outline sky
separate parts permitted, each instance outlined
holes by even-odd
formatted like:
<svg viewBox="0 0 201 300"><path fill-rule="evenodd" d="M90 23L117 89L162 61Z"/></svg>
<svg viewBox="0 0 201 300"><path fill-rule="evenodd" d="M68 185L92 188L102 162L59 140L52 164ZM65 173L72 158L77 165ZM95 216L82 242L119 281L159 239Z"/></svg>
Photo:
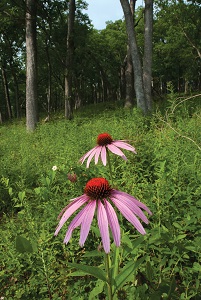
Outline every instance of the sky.
<svg viewBox="0 0 201 300"><path fill-rule="evenodd" d="M88 9L86 12L88 15L94 26L94 28L100 30L105 28L106 26L106 21L110 21L114 22L115 21L123 18L123 11L120 2L120 0L85 0L88 4ZM136 7L143 5L144 0L137 0L136 5Z"/></svg>

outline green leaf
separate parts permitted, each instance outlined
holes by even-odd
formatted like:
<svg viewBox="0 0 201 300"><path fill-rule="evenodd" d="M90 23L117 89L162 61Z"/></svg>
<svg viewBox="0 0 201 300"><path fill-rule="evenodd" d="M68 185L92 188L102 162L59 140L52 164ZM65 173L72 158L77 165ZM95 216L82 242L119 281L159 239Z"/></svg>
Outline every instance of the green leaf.
<svg viewBox="0 0 201 300"><path fill-rule="evenodd" d="M178 235L176 238L176 240L180 240L185 238L186 236L186 234L180 234L182 235Z"/></svg>
<svg viewBox="0 0 201 300"><path fill-rule="evenodd" d="M22 203L25 197L25 191L21 192L20 193L19 191L18 196L19 199Z"/></svg>
<svg viewBox="0 0 201 300"><path fill-rule="evenodd" d="M78 269L86 274L92 275L93 276L104 281L104 282L108 282L107 281L106 275L104 271L98 267L86 266L86 265L71 263L69 263L69 266L74 268ZM71 276L71 274L67 275L70 276Z"/></svg>
<svg viewBox="0 0 201 300"><path fill-rule="evenodd" d="M123 235L121 240L122 244L126 244L129 248L132 248L132 243L128 235L126 234Z"/></svg>
<svg viewBox="0 0 201 300"><path fill-rule="evenodd" d="M133 250L143 243L145 239L144 236L140 236L139 238L135 239L132 243L132 248Z"/></svg>
<svg viewBox="0 0 201 300"><path fill-rule="evenodd" d="M176 281L174 277L173 277L170 284L170 287L168 295L168 299L171 299L171 296L174 291L175 291L176 285Z"/></svg>
<svg viewBox="0 0 201 300"><path fill-rule="evenodd" d="M104 282L100 280L97 280L96 285L90 293L89 296L89 300L91 300L95 299L95 296L99 295L103 290L104 286Z"/></svg>
<svg viewBox="0 0 201 300"><path fill-rule="evenodd" d="M94 232L96 236L100 237L100 232L98 228L94 226L92 226L90 227L93 232Z"/></svg>
<svg viewBox="0 0 201 300"><path fill-rule="evenodd" d="M185 246L185 249L188 250L189 250L193 252L197 252L196 249L196 247L194 246Z"/></svg>
<svg viewBox="0 0 201 300"><path fill-rule="evenodd" d="M32 245L29 240L28 240L25 238L21 236L17 236L16 239L16 250L21 253L32 253L33 251Z"/></svg>
<svg viewBox="0 0 201 300"><path fill-rule="evenodd" d="M179 223L175 222L173 222L173 226L179 229L182 229L181 225Z"/></svg>
<svg viewBox="0 0 201 300"><path fill-rule="evenodd" d="M126 264L126 265L118 275L116 276L115 281L115 290L117 290L123 286L127 281L131 280L134 274L133 274L134 272L145 259L145 257L142 257L135 262L131 261Z"/></svg>
<svg viewBox="0 0 201 300"><path fill-rule="evenodd" d="M193 270L197 272L201 272L201 265L199 263L195 262L193 264Z"/></svg>
<svg viewBox="0 0 201 300"><path fill-rule="evenodd" d="M85 257L90 257L103 256L104 254L104 252L99 251L95 250L93 251L87 252L82 256Z"/></svg>
<svg viewBox="0 0 201 300"><path fill-rule="evenodd" d="M152 282L154 274L152 267L149 261L147 261L146 267L146 271L147 277L150 282Z"/></svg>
<svg viewBox="0 0 201 300"><path fill-rule="evenodd" d="M81 276L82 277L89 274L85 273L87 272L80 271L76 271L74 272L73 272L67 275L67 276L76 277Z"/></svg>
<svg viewBox="0 0 201 300"><path fill-rule="evenodd" d="M13 190L10 186L8 190L10 196L12 196L13 192Z"/></svg>

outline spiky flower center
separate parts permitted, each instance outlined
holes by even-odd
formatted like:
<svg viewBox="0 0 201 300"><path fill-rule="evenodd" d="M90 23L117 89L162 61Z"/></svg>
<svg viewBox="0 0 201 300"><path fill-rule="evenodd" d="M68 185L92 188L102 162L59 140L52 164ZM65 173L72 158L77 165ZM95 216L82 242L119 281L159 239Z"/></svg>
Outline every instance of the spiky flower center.
<svg viewBox="0 0 201 300"><path fill-rule="evenodd" d="M100 146L104 146L108 144L111 144L113 140L111 136L112 135L110 135L107 133L101 133L103 134L99 134L97 138L97 144Z"/></svg>
<svg viewBox="0 0 201 300"><path fill-rule="evenodd" d="M90 180L89 180L86 185L84 191L86 195L90 197L90 198L95 200L99 199L103 199L110 196L111 190L112 190L110 186L108 181L104 178L94 178Z"/></svg>

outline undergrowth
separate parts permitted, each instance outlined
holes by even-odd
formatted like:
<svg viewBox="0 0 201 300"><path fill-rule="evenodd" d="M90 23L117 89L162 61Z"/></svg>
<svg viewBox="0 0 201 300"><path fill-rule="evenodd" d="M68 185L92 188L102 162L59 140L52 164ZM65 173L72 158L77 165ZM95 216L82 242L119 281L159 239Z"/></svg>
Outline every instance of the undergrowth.
<svg viewBox="0 0 201 300"><path fill-rule="evenodd" d="M127 162L116 156L112 158L113 172L115 176L115 185L122 190L134 196L146 204L153 213L149 225L145 226L147 234L143 237L139 235L124 218L121 224L124 233L120 250L122 268L127 261L143 257L142 263L124 286L119 290L118 299L154 299L188 299L197 300L201 299L200 275L201 269L200 243L201 233L201 218L200 214L201 202L201 126L200 99L193 99L180 104L171 94L164 114L159 109L151 116L145 117L137 110L125 110L112 104L96 105L84 108L76 113L73 121L66 121L61 115L53 116L49 123L40 123L33 134L27 134L24 121L4 125L0 127L0 204L1 225L0 260L0 299L56 299L105 299L105 293L100 281L90 276L69 276L74 270L68 266L69 262L101 267L102 251L97 251L100 242L94 225L83 249L78 246L79 231L75 231L71 240L67 246L63 244L65 229L57 237L53 236L57 222L57 216L69 200L82 194L85 183L94 176L109 178L107 168L96 167L91 163L90 170L79 163L79 158L95 145L97 134L104 132L110 133L114 139L125 139L137 149L137 155L126 152ZM68 173L77 175L77 182L68 181ZM52 166L57 166L57 170L53 171Z"/></svg>

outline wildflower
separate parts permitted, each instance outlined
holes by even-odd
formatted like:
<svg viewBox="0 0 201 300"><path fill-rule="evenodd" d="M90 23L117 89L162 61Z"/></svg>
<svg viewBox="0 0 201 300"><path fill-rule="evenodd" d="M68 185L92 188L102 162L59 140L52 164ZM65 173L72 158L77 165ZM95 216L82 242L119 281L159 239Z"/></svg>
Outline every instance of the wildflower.
<svg viewBox="0 0 201 300"><path fill-rule="evenodd" d="M77 181L77 176L74 172L73 174L69 173L68 172L67 177L69 180L70 181L73 183Z"/></svg>
<svg viewBox="0 0 201 300"><path fill-rule="evenodd" d="M57 166L53 166L52 169L54 171L56 171L58 169Z"/></svg>
<svg viewBox="0 0 201 300"><path fill-rule="evenodd" d="M74 218L71 222L69 226L64 239L64 243L68 243L71 237L73 231L76 227L81 226L79 243L82 248L87 238L94 215L97 207L97 219L103 246L105 252L110 253L110 248L109 227L110 227L116 246L120 247L120 227L116 213L111 203L117 207L122 214L142 235L146 234L145 230L137 217L141 218L141 220L147 224L150 222L142 211L141 208L147 211L151 216L151 212L146 205L137 200L132 196L124 192L113 189L105 178L93 178L87 182L84 190L84 194L76 198L72 199L70 203L63 209L59 216L60 221L54 235L57 235L64 224L76 210L77 210L83 205L85 205Z"/></svg>
<svg viewBox="0 0 201 300"><path fill-rule="evenodd" d="M83 156L81 157L80 162L83 163L88 157L87 164L87 169L93 157L95 157L95 164L99 163L98 162L99 157L101 157L102 162L104 166L106 165L107 161L107 151L109 150L113 153L122 157L122 159L127 160L126 156L124 154L119 148L120 148L131 151L136 154L136 151L134 147L129 144L124 140L113 140L111 136L107 133L103 133L98 135L97 140L97 146L96 146L89 151Z"/></svg>

